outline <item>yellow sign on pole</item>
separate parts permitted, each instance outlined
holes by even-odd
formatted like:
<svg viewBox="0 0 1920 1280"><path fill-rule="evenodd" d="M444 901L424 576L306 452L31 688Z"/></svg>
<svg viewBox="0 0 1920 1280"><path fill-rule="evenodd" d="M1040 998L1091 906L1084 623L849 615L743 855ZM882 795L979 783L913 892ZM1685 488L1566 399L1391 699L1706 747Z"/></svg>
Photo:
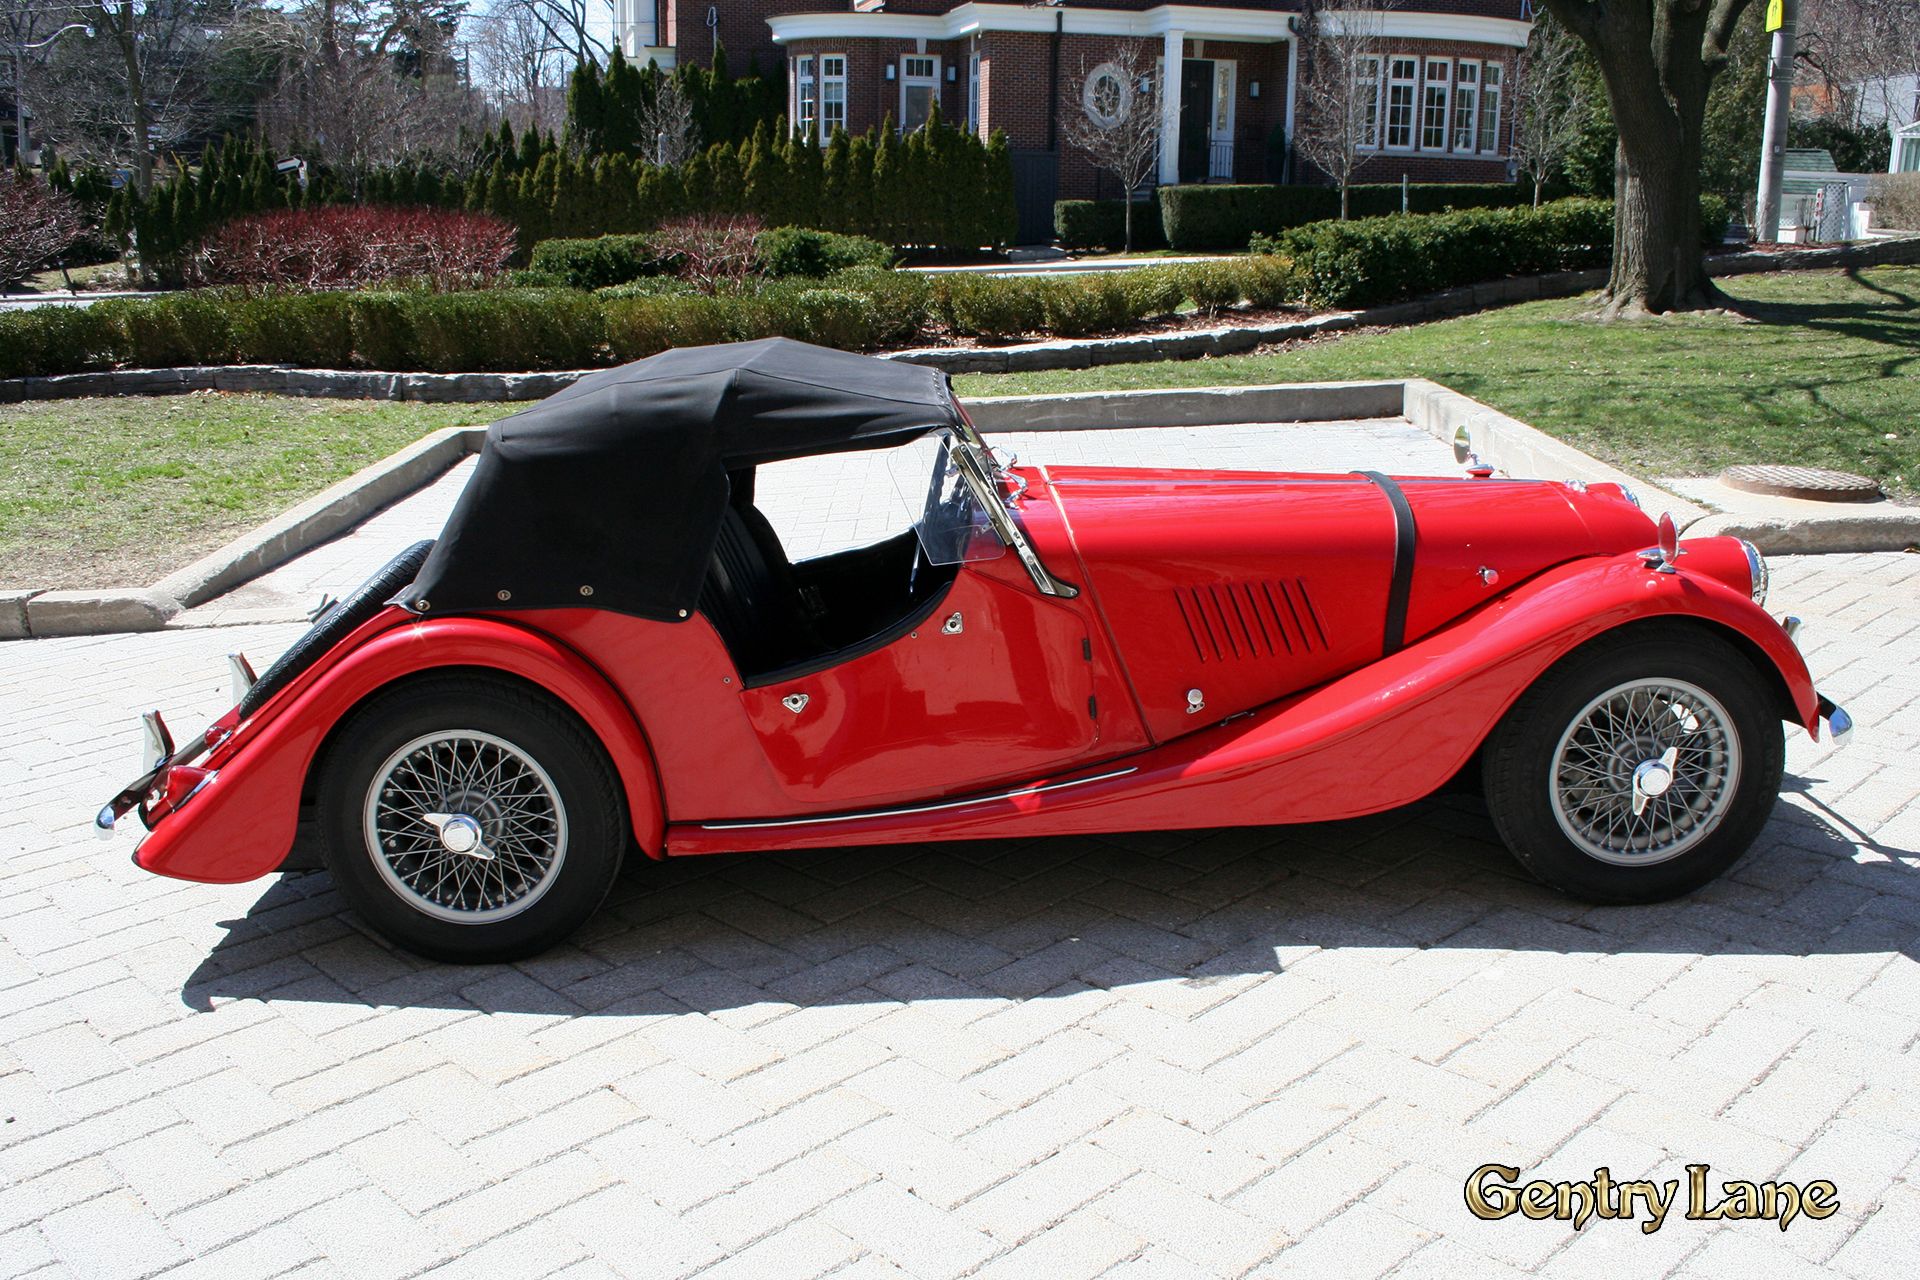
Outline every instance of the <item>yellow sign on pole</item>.
<svg viewBox="0 0 1920 1280"><path fill-rule="evenodd" d="M1784 22L1784 0L1768 0L1764 31L1770 33L1780 29Z"/></svg>

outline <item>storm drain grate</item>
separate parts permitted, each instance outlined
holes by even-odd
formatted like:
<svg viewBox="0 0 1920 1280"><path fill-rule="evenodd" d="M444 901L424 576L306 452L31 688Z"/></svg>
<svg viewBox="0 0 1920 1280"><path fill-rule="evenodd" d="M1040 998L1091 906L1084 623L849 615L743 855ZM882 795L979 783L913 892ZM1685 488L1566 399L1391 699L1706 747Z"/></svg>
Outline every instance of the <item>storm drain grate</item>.
<svg viewBox="0 0 1920 1280"><path fill-rule="evenodd" d="M1768 495L1829 502L1872 502L1882 497L1878 483L1869 478L1845 472L1790 465L1737 465L1726 469L1721 476L1722 482L1732 489Z"/></svg>

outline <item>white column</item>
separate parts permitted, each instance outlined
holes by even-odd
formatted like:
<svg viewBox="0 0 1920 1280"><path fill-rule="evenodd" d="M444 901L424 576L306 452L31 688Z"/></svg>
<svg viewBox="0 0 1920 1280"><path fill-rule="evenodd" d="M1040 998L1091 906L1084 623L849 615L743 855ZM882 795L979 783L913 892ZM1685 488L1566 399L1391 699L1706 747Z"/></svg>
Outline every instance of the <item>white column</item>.
<svg viewBox="0 0 1920 1280"><path fill-rule="evenodd" d="M1288 158L1285 162L1289 167L1284 177L1288 181L1298 181L1290 169L1295 127L1295 112L1297 97L1298 59L1299 46L1297 38L1290 36L1287 42L1288 49L1286 69L1287 79L1283 129L1288 146L1286 154Z"/></svg>
<svg viewBox="0 0 1920 1280"><path fill-rule="evenodd" d="M1164 39L1162 82L1162 115L1159 166L1159 180L1162 185L1173 185L1179 183L1179 136L1181 113L1181 91L1184 45L1184 30L1169 29Z"/></svg>

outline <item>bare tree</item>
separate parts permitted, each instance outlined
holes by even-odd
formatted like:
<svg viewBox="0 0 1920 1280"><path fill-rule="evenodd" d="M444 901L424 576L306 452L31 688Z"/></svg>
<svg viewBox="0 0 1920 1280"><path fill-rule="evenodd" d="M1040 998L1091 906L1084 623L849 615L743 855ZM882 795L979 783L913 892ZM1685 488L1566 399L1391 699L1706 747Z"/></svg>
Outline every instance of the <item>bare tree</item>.
<svg viewBox="0 0 1920 1280"><path fill-rule="evenodd" d="M1581 125L1592 109L1581 80L1572 73L1580 53L1580 42L1548 14L1535 23L1527 46L1517 56L1509 92L1514 105L1513 154L1519 169L1533 180L1533 205L1539 206L1545 184L1579 140Z"/></svg>
<svg viewBox="0 0 1920 1280"><path fill-rule="evenodd" d="M579 62L592 58L604 62L611 52L617 33L612 33L613 0L519 0L533 18L559 47L571 52Z"/></svg>
<svg viewBox="0 0 1920 1280"><path fill-rule="evenodd" d="M463 82L451 52L460 4L454 0L298 0L284 8L255 10L241 35L250 51L279 67L275 90L259 107L260 124L275 142L356 175L426 150L445 153L464 125L483 125L482 104Z"/></svg>
<svg viewBox="0 0 1920 1280"><path fill-rule="evenodd" d="M636 135L647 152L646 159L662 166L676 166L689 159L699 148L698 128L689 97L682 91L678 77L667 76L659 80L652 100L641 107L636 123Z"/></svg>
<svg viewBox="0 0 1920 1280"><path fill-rule="evenodd" d="M558 132L564 124L565 104L564 77L575 56L571 49L560 42L532 7L532 0L496 0L485 13L469 18L462 26L463 35L471 52L474 82L488 92L499 109L508 116L517 130L531 126L542 132Z"/></svg>
<svg viewBox="0 0 1920 1280"><path fill-rule="evenodd" d="M1384 14L1393 0L1347 0L1338 12L1306 11L1302 35L1301 77L1298 98L1295 148L1306 160L1340 187L1340 219L1349 216L1349 194L1354 175L1380 141L1383 127L1381 90Z"/></svg>
<svg viewBox="0 0 1920 1280"><path fill-rule="evenodd" d="M43 179L16 176L12 171L0 167L0 291L8 290L64 251L82 233L83 225L74 201L69 195L51 189Z"/></svg>
<svg viewBox="0 0 1920 1280"><path fill-rule="evenodd" d="M49 47L46 68L36 81L37 114L42 132L82 159L130 168L141 191L151 186L155 152L180 144L208 118L207 74L219 39L232 21L241 0L70 0L57 8L62 22L81 22L91 31L66 37Z"/></svg>
<svg viewBox="0 0 1920 1280"><path fill-rule="evenodd" d="M1896 128L1920 117L1920 21L1913 0L1803 0L1799 29L1799 57L1806 68L1824 85L1842 115L1855 124L1883 124Z"/></svg>
<svg viewBox="0 0 1920 1280"><path fill-rule="evenodd" d="M1079 83L1080 111L1067 117L1064 130L1068 143L1084 151L1097 169L1113 174L1123 191L1125 249L1133 248L1133 210L1135 192L1152 178L1156 168L1161 137L1162 92L1154 59L1145 43L1130 40L1117 47L1109 58L1088 72L1083 63Z"/></svg>

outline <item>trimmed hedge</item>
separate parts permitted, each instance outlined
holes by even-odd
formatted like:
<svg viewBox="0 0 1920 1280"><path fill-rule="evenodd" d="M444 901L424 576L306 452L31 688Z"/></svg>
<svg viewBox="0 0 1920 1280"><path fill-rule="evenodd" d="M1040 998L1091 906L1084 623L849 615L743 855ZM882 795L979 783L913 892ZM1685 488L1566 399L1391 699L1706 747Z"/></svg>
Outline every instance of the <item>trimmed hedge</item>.
<svg viewBox="0 0 1920 1280"><path fill-rule="evenodd" d="M526 277L537 284L592 290L625 285L651 277L669 274L675 269L672 255L655 250L649 235L631 234L543 240L534 247ZM863 266L890 267L894 254L888 246L870 238L797 227L780 227L760 234L756 246L763 272L774 277L795 276L821 278L840 270Z"/></svg>
<svg viewBox="0 0 1920 1280"><path fill-rule="evenodd" d="M775 228L760 234L756 247L763 270L770 276L823 278L837 271L860 267L889 267L895 256L891 247L871 238L793 226Z"/></svg>
<svg viewBox="0 0 1920 1280"><path fill-rule="evenodd" d="M1066 249L1122 249L1125 245L1125 201L1111 200L1059 200L1054 204L1054 228L1057 242ZM1166 237L1162 228L1160 202L1150 199L1134 202L1134 249L1155 249L1167 247Z"/></svg>
<svg viewBox="0 0 1920 1280"><path fill-rule="evenodd" d="M1339 189L1330 186L1214 185L1163 186L1158 192L1167 243L1176 250L1242 249L1256 233L1274 234L1299 225L1339 218ZM1430 213L1456 209L1502 207L1530 204L1532 187L1511 183L1409 184L1405 191L1408 213ZM1399 183L1353 185L1349 190L1349 209L1354 219L1400 213L1403 190Z"/></svg>
<svg viewBox="0 0 1920 1280"><path fill-rule="evenodd" d="M838 271L824 278L753 279L741 293L712 296L693 293L672 277L651 277L591 293L575 289L511 287L453 293L402 290L318 293L247 293L208 289L148 299L110 299L88 306L0 312L0 377L39 376L116 368L238 363L439 372L582 368L629 360L670 347L783 336L855 351L901 345L940 334L1006 342L1032 334L1078 336L1108 332L1175 311L1189 301L1208 313L1244 299L1262 306L1282 306L1299 291L1289 262L1278 257L1252 257L1225 263L1181 264L1063 278L902 272L868 266Z"/></svg>
<svg viewBox="0 0 1920 1280"><path fill-rule="evenodd" d="M1298 274L1305 300L1315 306L1351 307L1375 305L1505 276L1588 268L1604 265L1610 258L1613 236L1613 202L1596 199L1566 199L1531 208L1469 210L1416 217L1395 216L1315 223L1272 236L1254 236L1254 251L1283 256ZM1702 241L1709 247L1725 236L1726 206L1718 197L1702 197Z"/></svg>
<svg viewBox="0 0 1920 1280"><path fill-rule="evenodd" d="M533 247L529 264L530 273L555 285L590 290L621 284L664 272L667 263L652 250L646 236L629 234L581 238L542 240Z"/></svg>

